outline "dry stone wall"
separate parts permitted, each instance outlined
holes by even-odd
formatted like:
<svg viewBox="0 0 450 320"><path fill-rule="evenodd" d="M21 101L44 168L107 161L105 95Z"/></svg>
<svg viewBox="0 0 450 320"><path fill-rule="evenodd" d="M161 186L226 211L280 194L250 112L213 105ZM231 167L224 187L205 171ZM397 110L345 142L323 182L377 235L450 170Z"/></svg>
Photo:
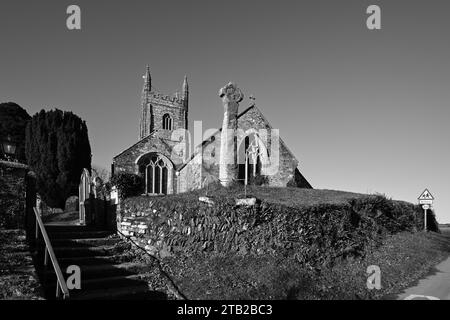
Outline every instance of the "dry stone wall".
<svg viewBox="0 0 450 320"><path fill-rule="evenodd" d="M0 228L20 228L24 227L25 220L26 198L26 176L27 170L22 168L17 168L13 166L0 164Z"/></svg>
<svg viewBox="0 0 450 320"><path fill-rule="evenodd" d="M158 198L152 197L139 197L127 199L122 203L118 221L118 230L130 237L153 255L163 257L171 254L197 252L218 254L232 252L242 254L283 253L297 253L299 261L307 263L327 263L337 258L362 254L369 247L377 245L386 234L404 231L416 231L422 224L420 207L408 203L389 200L381 196L359 197L340 204L326 204L307 207L293 207L258 200L256 207L235 206L234 198L214 198L215 205L211 206L198 200L197 193Z"/></svg>

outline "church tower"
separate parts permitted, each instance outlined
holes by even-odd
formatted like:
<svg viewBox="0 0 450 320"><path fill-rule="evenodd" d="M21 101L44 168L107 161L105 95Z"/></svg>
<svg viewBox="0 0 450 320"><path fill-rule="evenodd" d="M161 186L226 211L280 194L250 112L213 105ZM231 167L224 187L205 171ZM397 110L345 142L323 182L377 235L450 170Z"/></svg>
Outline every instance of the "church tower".
<svg viewBox="0 0 450 320"><path fill-rule="evenodd" d="M179 129L187 129L188 119L188 111L189 89L186 75L183 82L181 95L178 91L175 95L171 96L157 92L152 85L152 81L148 65L144 77L144 84L142 93L141 106L140 132L139 139L141 140L153 133L162 138L170 139L173 131Z"/></svg>

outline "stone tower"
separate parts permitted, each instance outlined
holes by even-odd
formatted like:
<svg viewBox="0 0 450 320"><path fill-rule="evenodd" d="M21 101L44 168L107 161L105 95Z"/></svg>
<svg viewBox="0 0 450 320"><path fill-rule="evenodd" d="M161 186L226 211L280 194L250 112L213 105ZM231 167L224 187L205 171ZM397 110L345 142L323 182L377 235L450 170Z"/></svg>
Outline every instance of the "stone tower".
<svg viewBox="0 0 450 320"><path fill-rule="evenodd" d="M144 84L142 93L141 106L140 132L139 139L142 140L153 132L158 136L166 138L170 138L173 131L179 129L187 129L188 117L188 109L189 89L186 75L182 87L182 93L177 93L172 96L162 94L154 90L152 84L149 66L148 65L144 77Z"/></svg>

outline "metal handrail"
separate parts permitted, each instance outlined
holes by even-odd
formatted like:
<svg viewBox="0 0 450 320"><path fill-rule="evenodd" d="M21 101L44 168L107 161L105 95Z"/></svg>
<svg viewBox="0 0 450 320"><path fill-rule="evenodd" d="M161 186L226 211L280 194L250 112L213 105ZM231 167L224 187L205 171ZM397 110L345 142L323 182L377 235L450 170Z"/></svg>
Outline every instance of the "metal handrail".
<svg viewBox="0 0 450 320"><path fill-rule="evenodd" d="M39 236L39 228L41 232L45 243L45 249L44 266L46 267L48 263L49 256L51 261L57 277L56 292L56 297L59 298L62 290L63 300L69 298L69 291L61 270L49 238L44 225L42 221L41 217L36 207L33 208L36 218L36 241Z"/></svg>

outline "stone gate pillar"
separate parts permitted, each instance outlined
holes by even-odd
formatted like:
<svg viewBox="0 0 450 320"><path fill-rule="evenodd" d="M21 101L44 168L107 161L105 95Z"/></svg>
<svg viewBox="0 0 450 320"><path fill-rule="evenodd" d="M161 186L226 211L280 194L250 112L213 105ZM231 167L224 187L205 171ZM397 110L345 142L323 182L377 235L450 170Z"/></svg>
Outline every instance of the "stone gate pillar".
<svg viewBox="0 0 450 320"><path fill-rule="evenodd" d="M34 235L35 229L36 219L34 211L34 207L37 207L37 202L36 179L36 175L33 171L29 171L26 176L25 181L26 198L25 201L25 228L27 232L27 237L30 241L35 239Z"/></svg>
<svg viewBox="0 0 450 320"><path fill-rule="evenodd" d="M237 154L237 139L236 135L237 127L237 119L239 103L242 101L244 96L240 89L235 84L231 82L219 90L219 95L222 99L224 110L224 115L221 136L221 143L219 169L219 180L223 186L229 186L233 181L237 180L238 175Z"/></svg>

